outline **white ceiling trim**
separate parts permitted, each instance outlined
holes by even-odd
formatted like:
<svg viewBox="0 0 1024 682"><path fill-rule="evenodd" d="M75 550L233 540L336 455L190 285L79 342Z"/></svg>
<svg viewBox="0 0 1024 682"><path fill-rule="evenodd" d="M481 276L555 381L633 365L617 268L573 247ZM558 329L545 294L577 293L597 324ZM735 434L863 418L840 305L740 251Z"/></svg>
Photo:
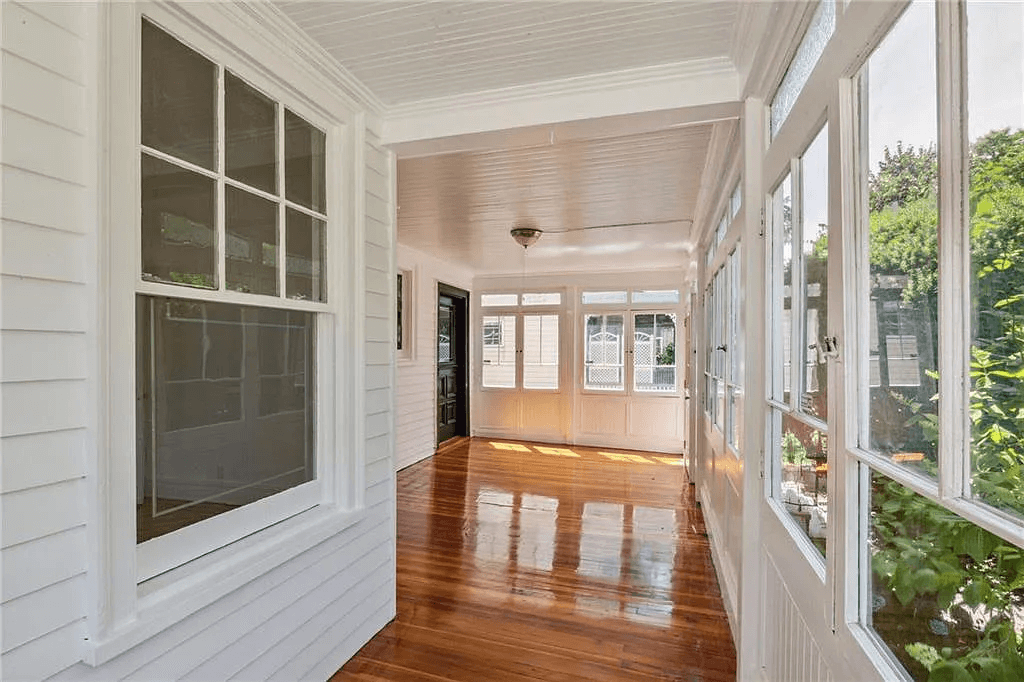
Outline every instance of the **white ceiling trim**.
<svg viewBox="0 0 1024 682"><path fill-rule="evenodd" d="M422 101L390 107L384 122L382 143L389 145L461 135L670 109L675 109L736 101L739 97L740 84L739 75L730 58L720 57L606 73Z"/></svg>
<svg viewBox="0 0 1024 682"><path fill-rule="evenodd" d="M308 66L315 75L341 91L350 99L369 109L369 113L379 116L385 115L387 107L382 100L324 49L321 45L302 29L275 4L265 3L242 2L237 1L223 4L236 13L246 15L257 22L274 36L273 42L278 49L291 50L302 58L300 61Z"/></svg>

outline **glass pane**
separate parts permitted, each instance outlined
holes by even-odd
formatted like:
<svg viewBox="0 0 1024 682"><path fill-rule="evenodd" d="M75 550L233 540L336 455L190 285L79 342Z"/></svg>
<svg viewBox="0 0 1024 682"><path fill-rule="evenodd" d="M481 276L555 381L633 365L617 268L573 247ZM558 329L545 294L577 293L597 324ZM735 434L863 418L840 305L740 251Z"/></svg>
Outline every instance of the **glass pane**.
<svg viewBox="0 0 1024 682"><path fill-rule="evenodd" d="M593 390L622 390L624 386L624 317L621 313L609 315L586 315L584 335L585 388Z"/></svg>
<svg viewBox="0 0 1024 682"><path fill-rule="evenodd" d="M802 391L799 407L804 412L827 420L827 365L822 346L828 327L827 286L828 268L828 127L826 124L801 158L801 225L803 281L804 333Z"/></svg>
<svg viewBox="0 0 1024 682"><path fill-rule="evenodd" d="M631 292L631 299L633 303L647 303L670 304L675 304L679 303L679 290L642 290Z"/></svg>
<svg viewBox="0 0 1024 682"><path fill-rule="evenodd" d="M868 622L914 679L1020 680L1024 671L1024 613L1020 584L1024 569L1020 549L876 472L871 473L869 549L871 563Z"/></svg>
<svg viewBox="0 0 1024 682"><path fill-rule="evenodd" d="M827 434L796 419L788 413L781 413L781 436L774 444L775 457L779 467L780 477L777 497L785 509L822 555L826 556L826 538L828 503L827 488L828 465L827 460L828 439Z"/></svg>
<svg viewBox="0 0 1024 682"><path fill-rule="evenodd" d="M513 314L506 316L486 316L482 318L482 386L496 388L516 388L516 318Z"/></svg>
<svg viewBox="0 0 1024 682"><path fill-rule="evenodd" d="M513 306L518 305L518 294L483 294L481 297L481 306L485 307L498 306Z"/></svg>
<svg viewBox="0 0 1024 682"><path fill-rule="evenodd" d="M397 273L396 290L396 350L403 350L403 272Z"/></svg>
<svg viewBox="0 0 1024 682"><path fill-rule="evenodd" d="M247 192L227 185L225 189L226 235L226 285L228 289L243 292L272 295L278 295L277 249L278 245L278 205Z"/></svg>
<svg viewBox="0 0 1024 682"><path fill-rule="evenodd" d="M144 279L160 281L211 289L217 289L215 263L215 180L181 168L143 153L141 157L142 184L141 189L142 275Z"/></svg>
<svg viewBox="0 0 1024 682"><path fill-rule="evenodd" d="M225 72L225 159L227 175L235 179L270 193L277 193L277 169L276 165L277 151L276 106L274 102L229 72Z"/></svg>
<svg viewBox="0 0 1024 682"><path fill-rule="evenodd" d="M936 473L937 417L937 237L938 233L936 140L935 9L933 3L911 4L867 63L867 78L869 226L869 260L866 341L869 366L867 448L931 475Z"/></svg>
<svg viewBox="0 0 1024 682"><path fill-rule="evenodd" d="M771 309L771 336L770 340L771 356L771 397L788 404L790 397L792 366L792 320L793 230L792 185L791 175L787 175L773 193L772 206L772 234L771 267L768 271L774 273Z"/></svg>
<svg viewBox="0 0 1024 682"><path fill-rule="evenodd" d="M216 96L216 68L214 64L146 20L142 20L141 137L142 144L211 170L215 166Z"/></svg>
<svg viewBox="0 0 1024 682"><path fill-rule="evenodd" d="M742 204L742 183L738 182L733 191L730 198L730 206L729 210L731 218L735 218L737 214L738 214Z"/></svg>
<svg viewBox="0 0 1024 682"><path fill-rule="evenodd" d="M561 302L561 293L524 293L522 296L522 305L526 306L533 305L559 305Z"/></svg>
<svg viewBox="0 0 1024 682"><path fill-rule="evenodd" d="M817 8L782 81L771 103L771 135L775 136L788 116L835 29L835 0L820 0Z"/></svg>
<svg viewBox="0 0 1024 682"><path fill-rule="evenodd" d="M1024 64L1024 6L1018 3L968 4L968 116L971 147L970 225L973 284L972 291L971 403L973 472L971 484L974 494L991 505L1024 516L1024 425L1024 391L1020 390L1024 376L1024 179Z"/></svg>
<svg viewBox="0 0 1024 682"><path fill-rule="evenodd" d="M286 199L321 213L326 213L326 171L325 156L326 134L290 111L285 108L285 169Z"/></svg>
<svg viewBox="0 0 1024 682"><path fill-rule="evenodd" d="M559 315L526 315L524 319L524 336L523 343L524 367L523 386L527 389L557 389L559 384Z"/></svg>
<svg viewBox="0 0 1024 682"><path fill-rule="evenodd" d="M299 312L141 296L137 298L138 471L139 477L137 542L154 538L314 479L316 475L314 416L314 315Z"/></svg>
<svg viewBox="0 0 1024 682"><path fill-rule="evenodd" d="M326 301L326 290L324 262L325 242L325 222L290 208L286 212L286 294L288 298L323 302Z"/></svg>
<svg viewBox="0 0 1024 682"><path fill-rule="evenodd" d="M452 347L453 325L453 311L454 303L452 299L448 297L440 297L439 301L438 310L437 343L437 359L438 363L449 363L455 360Z"/></svg>
<svg viewBox="0 0 1024 682"><path fill-rule="evenodd" d="M714 326L715 351L713 356L715 383L715 400L714 423L721 431L725 428L725 397L726 389L725 380L727 355L726 310L726 294L724 270L720 269L716 274L713 283L715 295Z"/></svg>
<svg viewBox="0 0 1024 682"><path fill-rule="evenodd" d="M581 299L583 304L623 304L627 302L627 291L591 292L582 292Z"/></svg>
<svg viewBox="0 0 1024 682"><path fill-rule="evenodd" d="M672 314L652 314L634 314L634 390L645 392L663 392L668 393L676 391L676 363L675 359L676 337L676 316Z"/></svg>

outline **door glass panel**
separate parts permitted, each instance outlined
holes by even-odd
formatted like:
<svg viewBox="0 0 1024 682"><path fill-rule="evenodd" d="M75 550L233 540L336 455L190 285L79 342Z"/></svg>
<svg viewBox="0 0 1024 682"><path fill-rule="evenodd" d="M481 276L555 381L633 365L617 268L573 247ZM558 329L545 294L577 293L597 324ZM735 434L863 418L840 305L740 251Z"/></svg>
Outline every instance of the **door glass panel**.
<svg viewBox="0 0 1024 682"><path fill-rule="evenodd" d="M137 419L139 487L137 541L143 542L314 479L316 475L314 424L314 314L294 311L141 296L137 298L138 406Z"/></svg>
<svg viewBox="0 0 1024 682"><path fill-rule="evenodd" d="M484 316L482 320L482 386L492 388L516 388L516 315Z"/></svg>
<svg viewBox="0 0 1024 682"><path fill-rule="evenodd" d="M454 361L452 345L452 304L451 300L442 298L439 306L437 336L437 359L438 363L446 363Z"/></svg>
<svg viewBox="0 0 1024 682"><path fill-rule="evenodd" d="M869 262L863 307L869 316L863 327L861 357L868 360L867 402L869 415L865 447L933 477L937 470L937 321L938 237L936 133L935 6L930 3L912 3L867 63L866 111L868 120Z"/></svg>
<svg viewBox="0 0 1024 682"><path fill-rule="evenodd" d="M792 178L788 174L773 193L772 206L772 266L768 271L781 274L775 276L775 287L772 292L771 314L771 396L776 400L789 404L792 370L792 313L793 233Z"/></svg>
<svg viewBox="0 0 1024 682"><path fill-rule="evenodd" d="M676 314L651 313L634 315L634 344L633 355L634 387L636 391L645 392L674 393L676 389Z"/></svg>
<svg viewBox="0 0 1024 682"><path fill-rule="evenodd" d="M784 411L781 415L781 432L773 439L776 460L780 474L777 498L801 531L807 536L823 557L826 553L826 539L828 504L827 487L828 466L827 461L828 438L826 433L806 424Z"/></svg>
<svg viewBox="0 0 1024 682"><path fill-rule="evenodd" d="M801 159L801 232L802 246L804 337L803 351L802 394L799 405L802 412L827 420L827 365L821 344L828 330L827 288L828 256L828 125L822 128Z"/></svg>
<svg viewBox="0 0 1024 682"><path fill-rule="evenodd" d="M278 287L277 253L278 249L278 208L277 204L235 187L225 185L226 255L226 287L231 290L260 294L277 295Z"/></svg>
<svg viewBox="0 0 1024 682"><path fill-rule="evenodd" d="M972 277L972 345L970 349L972 446L971 492L983 501L1020 516L1024 514L1024 396L1024 252L1024 124L1024 6L1019 3L970 3L968 7L968 115L971 150L970 222Z"/></svg>
<svg viewBox="0 0 1024 682"><path fill-rule="evenodd" d="M523 386L527 389L557 389L559 384L559 315L528 315L523 317L523 357Z"/></svg>
<svg viewBox="0 0 1024 682"><path fill-rule="evenodd" d="M225 71L225 159L226 173L229 177L270 193L276 193L277 181L277 143L276 106L274 102L230 72Z"/></svg>
<svg viewBox="0 0 1024 682"><path fill-rule="evenodd" d="M584 385L587 390L622 390L624 386L624 316L620 314L589 314L584 316L584 352L585 372Z"/></svg>

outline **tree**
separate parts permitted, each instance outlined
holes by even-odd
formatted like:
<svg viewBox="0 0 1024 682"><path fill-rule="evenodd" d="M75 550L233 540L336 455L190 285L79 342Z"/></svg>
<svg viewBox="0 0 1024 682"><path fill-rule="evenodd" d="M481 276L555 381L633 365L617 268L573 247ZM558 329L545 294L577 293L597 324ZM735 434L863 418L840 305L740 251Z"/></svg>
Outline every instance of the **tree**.
<svg viewBox="0 0 1024 682"><path fill-rule="evenodd" d="M886 208L898 208L923 197L934 196L937 192L937 158L934 146L916 149L912 145L904 148L901 142L897 142L895 154L886 146L883 150L883 157L879 164L878 170L869 174L869 208L872 213L881 211Z"/></svg>

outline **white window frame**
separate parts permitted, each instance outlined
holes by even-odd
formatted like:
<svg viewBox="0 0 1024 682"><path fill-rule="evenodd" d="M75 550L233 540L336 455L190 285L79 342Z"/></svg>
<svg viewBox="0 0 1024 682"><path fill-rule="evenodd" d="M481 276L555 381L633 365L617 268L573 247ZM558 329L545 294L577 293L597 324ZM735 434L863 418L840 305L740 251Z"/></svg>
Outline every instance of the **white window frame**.
<svg viewBox="0 0 1024 682"><path fill-rule="evenodd" d="M478 370L476 374L475 386L477 390L485 392L546 393L556 394L565 391L565 356L563 340L566 324L567 293L564 288L548 287L540 289L501 289L489 290L474 294L478 315L474 335L477 340L474 344ZM558 319L558 346L557 379L558 385L554 388L531 388L525 386L525 318L550 316L555 314ZM483 353L485 347L492 348L497 346L484 343L485 318L514 316L516 325L514 337L510 339L508 334L503 329L501 344L514 343L515 353L515 379L513 387L485 386L483 382ZM559 294L559 303L523 303L524 297L530 294ZM515 296L516 305L483 305L484 296Z"/></svg>
<svg viewBox="0 0 1024 682"><path fill-rule="evenodd" d="M280 56L285 50L255 38L235 14L214 3L179 6L110 3L99 10L106 48L98 57L105 79L99 84L99 134L109 151L100 161L104 201L101 207L101 267L99 340L98 435L95 487L89 501L93 537L90 570L89 640L84 660L97 666L355 522L363 515L362 417L364 410L361 343L347 349L345 339L363 337L363 235L360 173L350 171L362 162L363 118L355 103ZM228 69L327 133L327 303L298 301L227 291L206 291L141 279L140 200L140 106L141 30L143 16L216 64ZM316 480L158 538L136 545L135 300L139 294L305 310L317 314ZM263 64L278 63L282 72L269 76Z"/></svg>

